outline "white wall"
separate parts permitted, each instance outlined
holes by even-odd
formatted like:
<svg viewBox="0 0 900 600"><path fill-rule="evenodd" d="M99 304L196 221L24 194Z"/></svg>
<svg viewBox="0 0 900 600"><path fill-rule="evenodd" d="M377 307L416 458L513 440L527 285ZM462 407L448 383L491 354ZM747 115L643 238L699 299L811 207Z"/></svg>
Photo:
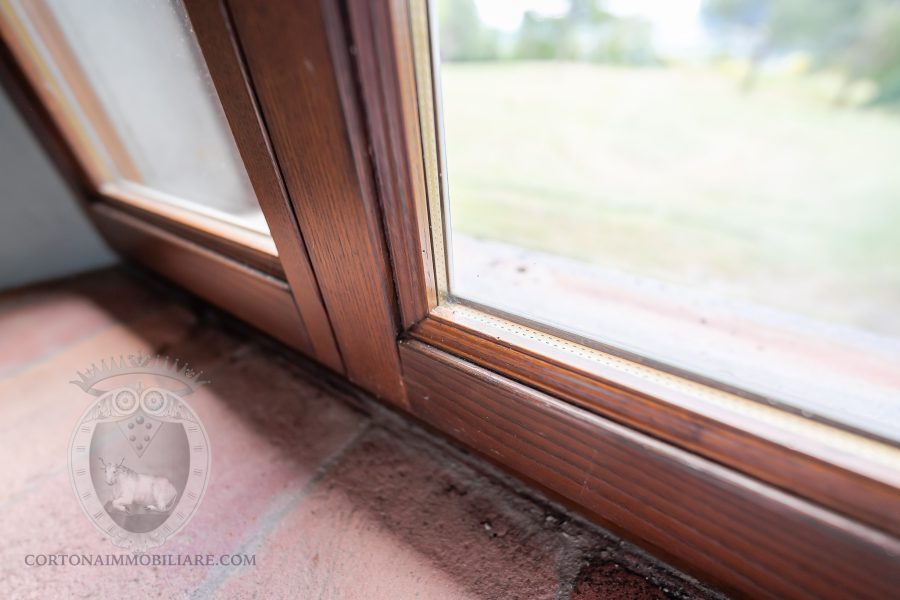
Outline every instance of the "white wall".
<svg viewBox="0 0 900 600"><path fill-rule="evenodd" d="M95 232L57 171L12 105L5 92L0 87L0 290L67 275L113 264L117 259Z"/></svg>

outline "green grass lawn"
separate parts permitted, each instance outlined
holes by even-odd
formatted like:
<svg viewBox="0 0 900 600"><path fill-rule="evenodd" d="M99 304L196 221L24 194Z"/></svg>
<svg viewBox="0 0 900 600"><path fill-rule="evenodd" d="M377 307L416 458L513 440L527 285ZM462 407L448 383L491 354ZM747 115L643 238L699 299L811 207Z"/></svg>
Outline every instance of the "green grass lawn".
<svg viewBox="0 0 900 600"><path fill-rule="evenodd" d="M892 335L900 335L900 115L873 109L838 107L833 104L834 82L823 76L800 76L764 79L752 93L742 93L736 79L718 71L686 68L630 69L584 63L445 63L442 78L453 230L587 261L614 268Z"/></svg>

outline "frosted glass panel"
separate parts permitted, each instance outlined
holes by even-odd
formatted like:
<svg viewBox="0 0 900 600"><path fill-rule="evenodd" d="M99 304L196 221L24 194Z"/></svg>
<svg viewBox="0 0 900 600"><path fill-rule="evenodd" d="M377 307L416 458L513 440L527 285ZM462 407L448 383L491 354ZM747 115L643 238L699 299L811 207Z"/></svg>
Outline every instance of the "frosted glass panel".
<svg viewBox="0 0 900 600"><path fill-rule="evenodd" d="M186 207L261 231L267 229L183 7L178 2L149 0L128 3L115 0L19 0L16 7L32 38L86 129L109 173L110 182L152 200Z"/></svg>

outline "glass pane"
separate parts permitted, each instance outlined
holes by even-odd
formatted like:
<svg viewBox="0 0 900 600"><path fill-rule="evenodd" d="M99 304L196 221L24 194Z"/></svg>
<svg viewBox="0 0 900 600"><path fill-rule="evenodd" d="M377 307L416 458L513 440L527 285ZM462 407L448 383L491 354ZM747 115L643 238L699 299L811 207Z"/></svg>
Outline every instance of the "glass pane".
<svg viewBox="0 0 900 600"><path fill-rule="evenodd" d="M9 0L62 96L71 107L111 184L148 199L182 207L263 232L268 232L186 15L180 2L159 0L124 2L117 0Z"/></svg>
<svg viewBox="0 0 900 600"><path fill-rule="evenodd" d="M451 294L556 328L794 406L805 411L900 441L900 3L890 0L439 0L436 5L452 250Z"/></svg>

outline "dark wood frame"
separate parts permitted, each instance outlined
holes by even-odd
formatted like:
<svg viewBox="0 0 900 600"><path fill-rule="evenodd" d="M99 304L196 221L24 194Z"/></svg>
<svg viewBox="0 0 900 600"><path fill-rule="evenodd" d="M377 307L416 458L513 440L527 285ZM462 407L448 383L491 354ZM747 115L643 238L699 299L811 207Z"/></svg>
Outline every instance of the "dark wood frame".
<svg viewBox="0 0 900 600"><path fill-rule="evenodd" d="M254 94L246 81L242 58L225 10L218 2L197 1L184 3L255 193L271 232L270 237L180 208L149 202L136 194L105 183L103 169L65 105L42 82L40 61L23 46L10 21L0 20L3 61L3 82L78 196L90 218L112 248L150 267L209 301L235 313L298 350L342 374L344 367L319 290L263 125L258 116ZM76 60L67 55L57 27L42 0L36 0L28 16L42 23L41 31L50 35L56 32L53 56L65 63L63 76L77 92L78 101L91 107L118 169L127 168L127 156L101 111Z"/></svg>
<svg viewBox="0 0 900 600"><path fill-rule="evenodd" d="M482 454L606 526L730 592L753 597L890 597L900 586L900 449L799 417L673 375L620 370L608 355L453 303L440 289L440 220L433 214L436 162L427 147L437 136L432 118L417 100L424 83L415 59L428 39L412 35L409 0L302 0L283 2L186 0L185 5L281 258L273 263L255 254L251 246L165 215L151 215L97 192L71 144L36 93L7 44L4 78L64 168L89 199L94 220L114 246L341 373L365 389ZM203 269L214 275L197 279Z"/></svg>
<svg viewBox="0 0 900 600"><path fill-rule="evenodd" d="M245 166L276 245L288 282L313 350L309 354L335 371L344 372L344 363L336 344L331 321L326 311L295 211L281 174L267 129L257 103L256 94L250 82L239 43L235 36L228 10L224 4L199 0L188 0L184 3Z"/></svg>
<svg viewBox="0 0 900 600"><path fill-rule="evenodd" d="M418 341L403 342L401 352L413 414L523 477L612 530L731 593L754 598L887 598L897 590L898 539L701 457L520 384Z"/></svg>
<svg viewBox="0 0 900 600"><path fill-rule="evenodd" d="M439 157L427 156L439 129L426 107L416 102L415 53L424 50L412 27L409 0L374 3L348 0L346 20L356 59L358 83L357 100L364 106L388 237L402 322L401 363L409 397L409 412L533 482L619 532L672 557L675 562L732 591L754 596L793 597L879 597L900 583L900 539L900 452L896 447L805 419L724 391L635 364L627 372L610 365L622 360L531 328L473 310L441 296L438 231L427 175L441 169ZM714 482L718 492L701 493L705 482ZM848 582L864 582L851 591ZM647 475L658 464L661 471Z"/></svg>
<svg viewBox="0 0 900 600"><path fill-rule="evenodd" d="M379 397L402 406L406 398L400 375L393 285L382 235L380 211L373 191L372 176L366 146L350 142L364 137L358 106L347 94L353 84L347 47L339 28L328 24L339 23L334 2L247 2L239 0L227 5L270 138L333 328L335 340L343 358L347 377ZM326 25L333 35L325 36Z"/></svg>

